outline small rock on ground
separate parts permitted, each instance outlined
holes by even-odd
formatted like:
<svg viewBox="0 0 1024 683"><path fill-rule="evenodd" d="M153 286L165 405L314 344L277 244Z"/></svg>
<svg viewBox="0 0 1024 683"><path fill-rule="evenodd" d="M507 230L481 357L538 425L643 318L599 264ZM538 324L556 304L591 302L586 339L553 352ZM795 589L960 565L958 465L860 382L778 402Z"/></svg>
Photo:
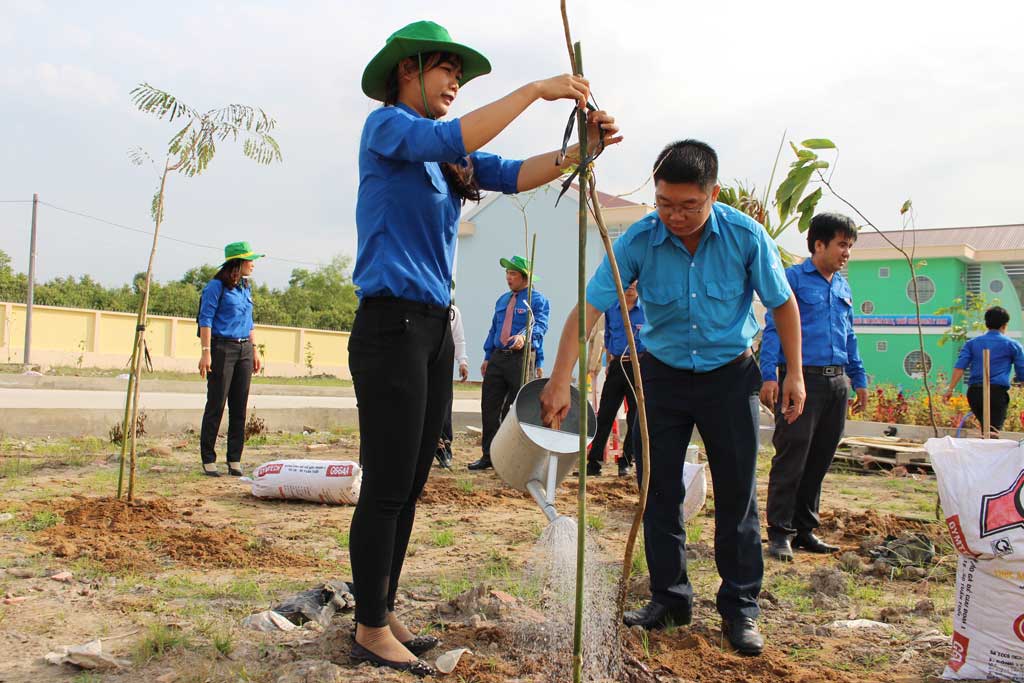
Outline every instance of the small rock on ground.
<svg viewBox="0 0 1024 683"><path fill-rule="evenodd" d="M328 661L320 660L303 660L305 661L294 662L284 666L275 683L342 683L351 680L351 673Z"/></svg>

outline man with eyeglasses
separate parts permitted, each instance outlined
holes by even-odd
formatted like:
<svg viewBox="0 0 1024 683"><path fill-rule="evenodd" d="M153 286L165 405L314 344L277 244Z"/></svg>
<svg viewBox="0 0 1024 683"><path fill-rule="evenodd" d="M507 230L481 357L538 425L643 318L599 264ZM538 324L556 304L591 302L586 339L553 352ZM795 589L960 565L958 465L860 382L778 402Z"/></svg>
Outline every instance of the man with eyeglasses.
<svg viewBox="0 0 1024 683"><path fill-rule="evenodd" d="M719 192L717 156L711 146L693 139L669 144L656 159L654 171L657 210L631 226L613 247L623 284L637 279L648 324L642 329L646 352L640 362L646 398L650 441L650 487L644 521L645 550L650 574L651 599L643 608L625 613L624 623L650 629L691 623L693 594L686 567L682 476L685 452L695 426L700 432L711 468L715 505L715 560L722 581L716 601L726 639L743 655L760 655L765 642L756 625L763 568L756 490L756 463L759 441L758 396L762 378L750 348L758 327L751 308L754 291L773 313L781 344L794 369L783 381L781 402L787 421L794 421L802 412L804 400L798 308L784 274L777 247L760 224L737 210L715 202ZM548 425L565 417L569 406L569 383L578 351L575 308L563 329L551 378L541 397L543 419ZM607 257L587 285L586 328L592 330L602 312L616 300L615 284Z"/></svg>

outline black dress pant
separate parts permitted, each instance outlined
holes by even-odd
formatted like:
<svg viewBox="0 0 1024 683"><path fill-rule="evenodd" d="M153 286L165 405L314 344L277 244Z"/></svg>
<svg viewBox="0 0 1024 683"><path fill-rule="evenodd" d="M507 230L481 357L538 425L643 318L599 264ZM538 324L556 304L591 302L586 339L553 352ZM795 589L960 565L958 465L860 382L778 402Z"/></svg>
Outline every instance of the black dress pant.
<svg viewBox="0 0 1024 683"><path fill-rule="evenodd" d="M1007 414L1009 403L1008 387L994 385L990 385L990 426L998 430L1002 430ZM971 410L980 426L983 422L983 385L969 385L966 396Z"/></svg>
<svg viewBox="0 0 1024 683"><path fill-rule="evenodd" d="M372 628L387 625L387 612L394 609L395 597L414 521L416 504L428 477L448 403L451 397L454 350L447 308L388 297L363 299L356 314L349 342L349 365L357 398L362 476L361 490L350 529L350 552L356 600L356 622Z"/></svg>
<svg viewBox="0 0 1024 683"><path fill-rule="evenodd" d="M599 463L603 461L606 444L623 399L627 402L628 410L626 431L622 438L623 449L620 464L632 465L633 461L633 445L631 437L637 414L635 393L633 389L632 363L629 359L623 362L617 357L612 359L607 368L605 381L602 389L595 434L588 457L589 462Z"/></svg>
<svg viewBox="0 0 1024 683"><path fill-rule="evenodd" d="M820 524L819 509L821 488L844 430L848 405L849 385L846 375L828 376L805 373L804 377L807 394L803 412L795 422L788 424L780 411L781 404L776 406L776 419L773 440L775 451L770 471L766 511L769 538L779 539L817 528ZM786 373L780 373L780 385Z"/></svg>
<svg viewBox="0 0 1024 683"><path fill-rule="evenodd" d="M525 355L523 350L516 351L496 350L491 354L483 380L481 399L482 429L482 453L485 458L489 458L491 443L501 423L505 417L522 384L522 365Z"/></svg>
<svg viewBox="0 0 1024 683"><path fill-rule="evenodd" d="M758 394L762 380L756 363L751 356L704 374L671 368L647 352L641 359L649 426L651 473L644 527L645 549L649 569L652 600L673 610L693 601L686 565L683 502L685 493L682 476L686 450L695 425L704 441L712 476L715 513L714 549L717 568L722 581L717 595L716 608L725 619L759 616L757 600L764 574L756 493L756 463L758 448ZM638 460L638 479L643 463ZM634 441L640 439L635 429Z"/></svg>
<svg viewBox="0 0 1024 683"><path fill-rule="evenodd" d="M247 340L212 338L211 343L211 367L207 375L207 399L201 426L200 443L201 458L204 464L213 464L216 460L215 445L226 402L229 413L226 460L230 463L238 463L243 453L247 403L253 369L253 345Z"/></svg>

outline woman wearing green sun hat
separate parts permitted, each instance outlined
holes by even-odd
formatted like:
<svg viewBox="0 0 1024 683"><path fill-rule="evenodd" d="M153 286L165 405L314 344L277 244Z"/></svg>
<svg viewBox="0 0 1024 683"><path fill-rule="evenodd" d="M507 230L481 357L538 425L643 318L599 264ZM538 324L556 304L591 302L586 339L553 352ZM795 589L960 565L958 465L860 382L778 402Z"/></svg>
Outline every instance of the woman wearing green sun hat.
<svg viewBox="0 0 1024 683"><path fill-rule="evenodd" d="M255 261L265 255L255 253L248 242L237 242L226 245L224 262L214 277L205 287L201 296L198 324L202 351L199 366L200 375L207 379L207 400L202 421L200 447L204 474L217 477L215 444L226 402L228 404L229 416L226 460L229 474L241 477L240 461L244 444L247 401L252 373L260 370L260 357L254 350L253 301L249 279L254 269Z"/></svg>
<svg viewBox="0 0 1024 683"><path fill-rule="evenodd" d="M416 502L428 476L452 387L453 345L449 322L450 291L457 227L463 202L480 200L482 190L512 193L533 189L556 178L580 158L576 147L563 160L555 150L517 162L479 151L537 100L571 100L583 107L590 93L587 80L567 74L525 84L502 98L455 119L443 121L463 85L492 69L487 59L477 51L455 41L436 23L420 20L393 33L363 72L362 89L368 97L385 103L369 115L362 131L359 158L360 180L357 208L358 250L353 276L360 300L349 342L349 363L359 408L360 452L363 475L360 498L351 525L350 550L357 605L353 658L425 675L432 669L416 657L437 644L434 638L416 637L394 614L395 596L415 515ZM603 111L589 113L590 137L596 149L601 125L606 146L621 141L613 118ZM553 125L552 138L561 134L561 123Z"/></svg>

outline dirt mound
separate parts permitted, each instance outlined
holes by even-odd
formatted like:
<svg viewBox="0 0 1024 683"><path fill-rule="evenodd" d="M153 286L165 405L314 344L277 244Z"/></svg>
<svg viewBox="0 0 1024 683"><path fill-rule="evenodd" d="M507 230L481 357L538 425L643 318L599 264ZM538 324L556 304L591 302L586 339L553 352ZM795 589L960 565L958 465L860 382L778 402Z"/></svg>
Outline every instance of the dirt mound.
<svg viewBox="0 0 1024 683"><path fill-rule="evenodd" d="M462 508L485 508L506 505L510 502L522 503L523 507L532 507L534 503L528 494L513 489L498 481L481 486L477 479L457 479L450 477L432 477L427 483L419 500L419 505L450 505Z"/></svg>
<svg viewBox="0 0 1024 683"><path fill-rule="evenodd" d="M231 527L217 527L191 519L192 510L177 511L162 499L130 501L108 498L78 498L68 501L56 501L50 508L62 511L64 522L40 532L39 540L53 555L69 559L88 558L98 562L111 571L144 570L175 563L199 567L234 567L239 568L313 566L316 561L277 548L267 539L246 537Z"/></svg>
<svg viewBox="0 0 1024 683"><path fill-rule="evenodd" d="M935 521L914 519L879 513L873 510L858 512L839 509L824 511L821 515L821 530L830 537L839 537L843 540L858 543L873 537L899 536L904 533L913 532L923 533L936 541L945 537L945 530L941 523Z"/></svg>
<svg viewBox="0 0 1024 683"><path fill-rule="evenodd" d="M633 511L636 507L639 495L637 484L635 478L631 477L603 477L599 479L587 479L587 492L588 504L592 503L612 510L623 511ZM560 489L567 496L575 500L579 489L578 480L571 479L566 481Z"/></svg>
<svg viewBox="0 0 1024 683"><path fill-rule="evenodd" d="M645 657L637 642L633 648L633 654L649 665L654 672L671 673L695 683L717 683L723 681L734 683L788 683L851 682L856 680L842 673L821 667L805 668L786 661L781 654L768 649L759 657L744 657L727 651L718 643L724 636L701 629L684 629L671 634L651 631L649 644L650 658Z"/></svg>

